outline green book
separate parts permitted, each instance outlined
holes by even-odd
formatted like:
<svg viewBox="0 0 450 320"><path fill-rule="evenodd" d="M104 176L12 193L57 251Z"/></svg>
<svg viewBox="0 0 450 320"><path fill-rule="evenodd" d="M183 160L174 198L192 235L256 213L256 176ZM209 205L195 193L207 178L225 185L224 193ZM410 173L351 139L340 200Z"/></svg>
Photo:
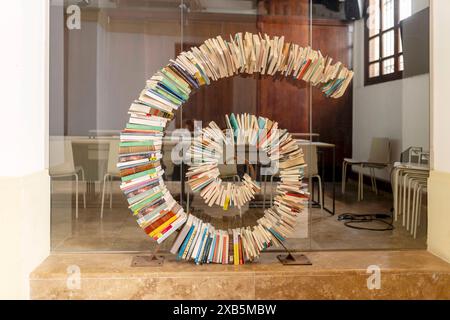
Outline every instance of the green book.
<svg viewBox="0 0 450 320"><path fill-rule="evenodd" d="M132 211L135 213L141 209L148 204L159 198L163 196L163 192L160 191L144 199L138 203L130 207L131 211Z"/></svg>
<svg viewBox="0 0 450 320"><path fill-rule="evenodd" d="M239 126L235 116L232 112L229 118L230 118L230 123L233 128L235 131L239 129Z"/></svg>
<svg viewBox="0 0 450 320"><path fill-rule="evenodd" d="M179 80L176 76L164 69L162 69L161 72L169 79L173 82L177 84L178 87L182 90L188 95L189 95L190 91L189 85L186 85ZM183 81L184 83L184 80Z"/></svg>
<svg viewBox="0 0 450 320"><path fill-rule="evenodd" d="M189 93L183 90L177 83L173 81L165 74L161 74L162 78L161 82L167 87L171 90L172 90L185 100L185 101L189 99Z"/></svg>
<svg viewBox="0 0 450 320"><path fill-rule="evenodd" d="M151 169L133 174L126 176L125 176L121 178L123 182L126 182L143 176L155 174L158 171L155 171L159 168L153 168Z"/></svg>
<svg viewBox="0 0 450 320"><path fill-rule="evenodd" d="M163 131L164 128L162 127L156 126L152 126L140 124L135 124L127 123L126 125L126 129L141 130L148 130L159 131Z"/></svg>
<svg viewBox="0 0 450 320"><path fill-rule="evenodd" d="M147 141L128 141L120 142L119 146L122 147L127 147L144 146L154 146L154 141L150 140L145 140Z"/></svg>

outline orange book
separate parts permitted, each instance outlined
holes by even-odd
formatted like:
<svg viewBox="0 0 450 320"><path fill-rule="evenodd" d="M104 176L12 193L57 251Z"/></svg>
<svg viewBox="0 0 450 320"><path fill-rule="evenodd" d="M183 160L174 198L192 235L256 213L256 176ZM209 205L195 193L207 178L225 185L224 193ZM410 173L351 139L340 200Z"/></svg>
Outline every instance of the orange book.
<svg viewBox="0 0 450 320"><path fill-rule="evenodd" d="M144 229L147 234L149 234L165 222L174 216L175 216L175 213L171 212L173 211L170 211L157 220L151 224L145 227L145 229Z"/></svg>
<svg viewBox="0 0 450 320"><path fill-rule="evenodd" d="M223 246L222 251L222 264L226 264L226 256L228 253L227 249L226 251L227 246L228 236L224 236Z"/></svg>
<svg viewBox="0 0 450 320"><path fill-rule="evenodd" d="M160 164L159 160L158 162L142 165L135 167L124 169L120 170L120 176L122 177L126 176L140 172L155 168L161 165Z"/></svg>
<svg viewBox="0 0 450 320"><path fill-rule="evenodd" d="M135 153L142 152L155 151L159 151L161 148L161 146L131 146L127 147L119 147L119 153L122 154Z"/></svg>

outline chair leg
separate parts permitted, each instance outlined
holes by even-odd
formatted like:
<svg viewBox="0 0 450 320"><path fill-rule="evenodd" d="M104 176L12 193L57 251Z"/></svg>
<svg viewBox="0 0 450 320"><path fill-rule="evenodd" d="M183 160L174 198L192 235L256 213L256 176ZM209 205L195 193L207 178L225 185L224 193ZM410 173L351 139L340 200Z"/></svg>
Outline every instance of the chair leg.
<svg viewBox="0 0 450 320"><path fill-rule="evenodd" d="M408 175L406 173L403 177L402 197L402 216L403 214L402 221L402 226L405 227L406 223L406 210L405 212L406 204L406 189L407 179Z"/></svg>
<svg viewBox="0 0 450 320"><path fill-rule="evenodd" d="M418 196L418 184L414 182L413 187L412 205L411 220L411 228L410 232L413 236L414 233L416 221L417 200Z"/></svg>
<svg viewBox="0 0 450 320"><path fill-rule="evenodd" d="M112 198L113 194L112 190L113 186L113 176L111 176L109 177L110 181L109 183L110 189L110 198L109 196L110 204L110 209L112 209Z"/></svg>
<svg viewBox="0 0 450 320"><path fill-rule="evenodd" d="M319 194L319 202L321 210L322 213L323 209L323 196L322 181L320 176L318 175L316 176L318 180Z"/></svg>
<svg viewBox="0 0 450 320"><path fill-rule="evenodd" d="M270 205L272 208L273 204L273 183L274 175L272 175L270 179Z"/></svg>
<svg viewBox="0 0 450 320"><path fill-rule="evenodd" d="M397 221L397 203L398 199L397 194L397 171L398 170L394 169L391 174L392 187L393 193L393 207L394 205L393 211L394 217L394 221Z"/></svg>
<svg viewBox="0 0 450 320"><path fill-rule="evenodd" d="M418 206L418 221L417 225L420 226L421 224L421 215L422 203L422 199L424 195L424 190L422 185L419 193Z"/></svg>
<svg viewBox="0 0 450 320"><path fill-rule="evenodd" d="M358 201L361 201L361 186L360 188L361 180L361 172L358 172Z"/></svg>
<svg viewBox="0 0 450 320"><path fill-rule="evenodd" d="M376 178L375 171L375 167L373 170L373 177L375 190L375 194L378 195L377 181Z"/></svg>
<svg viewBox="0 0 450 320"><path fill-rule="evenodd" d="M361 164L360 169L358 183L358 201L362 201L364 198L363 191L364 193L364 189L363 178L364 180L363 171L364 167Z"/></svg>
<svg viewBox="0 0 450 320"><path fill-rule="evenodd" d="M102 192L101 207L100 218L103 219L104 204L105 196L106 180L108 177L108 175L105 175L103 181Z"/></svg>
<svg viewBox="0 0 450 320"><path fill-rule="evenodd" d="M417 237L417 231L419 223L420 217L420 213L421 209L419 205L420 205L420 199L422 196L422 188L420 185L417 190L416 207L414 218L415 219L414 222L413 235L415 240Z"/></svg>
<svg viewBox="0 0 450 320"><path fill-rule="evenodd" d="M263 209L265 209L266 202L266 198L267 182L267 175L264 175L263 178L264 187L263 188Z"/></svg>
<svg viewBox="0 0 450 320"><path fill-rule="evenodd" d="M86 208L86 187L87 189L85 177L85 172L82 166L80 169L81 174L81 178L84 184L83 194L84 208L85 210Z"/></svg>
<svg viewBox="0 0 450 320"><path fill-rule="evenodd" d="M76 218L77 220L79 216L78 209L78 183L79 181L78 174L74 174L76 182L75 187L76 188L75 193L75 198L76 214Z"/></svg>
<svg viewBox="0 0 450 320"><path fill-rule="evenodd" d="M344 159L342 166L342 175L341 190L342 194L345 194L346 184L346 178L347 172L346 174L347 167L347 163Z"/></svg>
<svg viewBox="0 0 450 320"><path fill-rule="evenodd" d="M375 168L370 168L371 180L372 186L372 190L377 196L378 194L378 192L376 182L375 172Z"/></svg>
<svg viewBox="0 0 450 320"><path fill-rule="evenodd" d="M413 180L411 177L408 182L408 196L406 210L407 217L406 218L406 230L410 230L412 235L412 218L411 206L412 208L411 201L412 197L411 196L411 190L414 186L413 185Z"/></svg>

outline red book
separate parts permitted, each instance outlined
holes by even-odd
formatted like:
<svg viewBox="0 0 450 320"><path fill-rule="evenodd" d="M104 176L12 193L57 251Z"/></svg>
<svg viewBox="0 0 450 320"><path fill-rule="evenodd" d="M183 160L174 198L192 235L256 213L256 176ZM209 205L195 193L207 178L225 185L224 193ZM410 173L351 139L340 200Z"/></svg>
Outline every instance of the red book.
<svg viewBox="0 0 450 320"><path fill-rule="evenodd" d="M217 262L218 247L219 247L220 234L216 236L216 240L214 250L213 258L213 262Z"/></svg>
<svg viewBox="0 0 450 320"><path fill-rule="evenodd" d="M306 71L312 62L311 60L308 60L304 67L302 69L297 78L297 79L301 79L300 80L304 77L303 76L306 72Z"/></svg>
<svg viewBox="0 0 450 320"><path fill-rule="evenodd" d="M244 260L245 260L244 257L242 243L242 239L240 234L238 237L239 253L240 264L244 264L245 263Z"/></svg>

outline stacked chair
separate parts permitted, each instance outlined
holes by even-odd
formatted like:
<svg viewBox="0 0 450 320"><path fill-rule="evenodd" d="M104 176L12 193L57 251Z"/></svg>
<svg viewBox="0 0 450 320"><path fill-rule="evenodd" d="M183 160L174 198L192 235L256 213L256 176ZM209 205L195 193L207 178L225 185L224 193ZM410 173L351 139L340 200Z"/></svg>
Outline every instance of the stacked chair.
<svg viewBox="0 0 450 320"><path fill-rule="evenodd" d="M427 191L427 182L430 170L428 164L424 164L419 161L419 163L402 163L398 162L394 164L394 167L391 173L391 179L394 201L394 217L395 221L402 220L402 226L416 238L418 226L420 226L422 211L422 200Z"/></svg>

